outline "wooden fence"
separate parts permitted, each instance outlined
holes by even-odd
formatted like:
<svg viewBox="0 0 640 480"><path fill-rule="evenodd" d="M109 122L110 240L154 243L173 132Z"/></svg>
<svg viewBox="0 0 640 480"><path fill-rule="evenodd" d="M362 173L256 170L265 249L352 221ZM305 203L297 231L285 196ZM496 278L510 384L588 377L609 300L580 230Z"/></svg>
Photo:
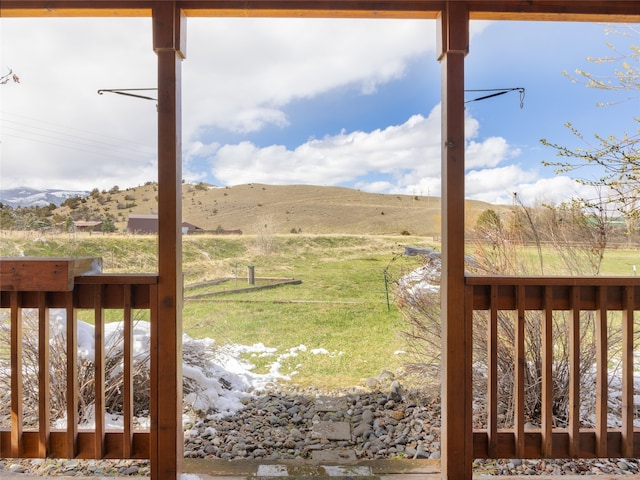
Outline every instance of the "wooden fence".
<svg viewBox="0 0 640 480"><path fill-rule="evenodd" d="M140 431L134 426L133 341L134 311L145 310L151 326L150 351L151 385L155 384L156 345L157 275L141 275L79 274L76 267L88 267L96 261L85 262L81 259L1 259L0 308L7 309L10 323L11 415L10 427L0 431L0 456L16 458L126 458L151 459L152 434L156 430L153 391L150 392L151 427ZM106 309L117 309L123 322L122 345L122 413L122 429L112 430L105 424L105 313ZM79 428L78 341L78 310L89 311L95 331L93 369L94 373L95 423L91 429ZM52 377L51 373L51 309L63 309L65 326L66 386L66 428L58 429L52 426L50 397ZM24 352L25 335L37 335L37 381L38 403L37 422L26 422L23 408ZM34 309L38 319L37 331L23 331L23 309Z"/></svg>
<svg viewBox="0 0 640 480"><path fill-rule="evenodd" d="M474 351L474 369L482 372L480 377L486 380L486 389L482 388L480 397L484 408L482 425L473 429L473 453L475 458L550 458L637 457L640 453L640 432L634 428L634 334L637 335L636 314L640 308L640 279L633 277L601 278L541 277L466 277L466 324L473 325ZM500 379L506 375L511 375L513 388L510 400L500 399ZM564 410L558 413L558 385L562 374L567 396ZM557 364L562 343L568 368L562 371ZM588 343L592 346L593 364L585 365L584 351ZM621 401L619 413L609 409L613 395ZM596 402L586 422L584 413L588 412L587 399ZM514 359L510 368L499 364L505 357ZM619 333L615 345L609 343L614 330ZM504 404L509 404L509 421L505 422ZM536 369L531 365L535 355L540 361ZM610 371L615 364L620 366L619 373ZM539 346L539 351L531 351L531 345ZM564 329L557 329L558 323L566 325ZM506 354L501 348L511 349Z"/></svg>

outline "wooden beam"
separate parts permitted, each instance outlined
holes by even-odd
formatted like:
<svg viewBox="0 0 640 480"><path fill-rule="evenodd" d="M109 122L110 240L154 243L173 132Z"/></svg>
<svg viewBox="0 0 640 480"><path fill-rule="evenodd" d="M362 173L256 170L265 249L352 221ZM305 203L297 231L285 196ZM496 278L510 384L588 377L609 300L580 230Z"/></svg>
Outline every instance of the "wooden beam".
<svg viewBox="0 0 640 480"><path fill-rule="evenodd" d="M444 8L445 0L177 0L176 5L186 16L203 17L271 17L346 18L435 18ZM620 22L633 23L640 22L640 11L637 0L600 0L578 1L550 0L466 0L467 8L472 20L499 20ZM88 2L80 2L76 0L2 0L0 10L0 17L150 17L155 2L150 0L95 0Z"/></svg>
<svg viewBox="0 0 640 480"><path fill-rule="evenodd" d="M202 17L279 17L357 18L436 18L438 12L444 8L444 0L330 0L189 0L176 2L177 7L187 16ZM1 16L6 17L126 17L131 16L150 17L154 2L147 0L132 1L128 0L107 0L84 2L73 0L4 0L2 4Z"/></svg>
<svg viewBox="0 0 640 480"><path fill-rule="evenodd" d="M633 23L640 21L640 8L637 0L599 0L577 1L555 0L539 0L535 1L525 0L468 0L471 20L516 20L539 21L597 22L601 21Z"/></svg>
<svg viewBox="0 0 640 480"><path fill-rule="evenodd" d="M438 21L440 48L438 55L441 62L442 84L442 253L441 314L443 347L442 352L442 458L441 463L443 478L452 479L472 479L472 461L473 463L471 385L471 322L465 313L464 242L464 201L465 143L464 120L464 61L469 46L469 17L465 2L450 1Z"/></svg>
<svg viewBox="0 0 640 480"><path fill-rule="evenodd" d="M445 0L418 0L395 1L381 0L353 1L335 0L331 1L321 0L255 0L251 1L237 0L209 1L184 0L179 3L185 11L187 16L208 17L276 17L299 18L380 18L413 19L435 19L444 6Z"/></svg>
<svg viewBox="0 0 640 480"><path fill-rule="evenodd" d="M152 340L155 344L152 369L152 393L155 410L152 414L151 476L154 480L177 479L180 473L183 454L182 405L182 308L183 304L182 281L181 183L182 179L181 158L181 62L185 55L185 25L184 16L173 1L158 1L153 10L153 43L158 59L158 280L158 318L152 328Z"/></svg>
<svg viewBox="0 0 640 480"><path fill-rule="evenodd" d="M153 1L97 0L83 2L72 0L4 0L0 4L0 17L32 17L36 18L75 17L151 17Z"/></svg>

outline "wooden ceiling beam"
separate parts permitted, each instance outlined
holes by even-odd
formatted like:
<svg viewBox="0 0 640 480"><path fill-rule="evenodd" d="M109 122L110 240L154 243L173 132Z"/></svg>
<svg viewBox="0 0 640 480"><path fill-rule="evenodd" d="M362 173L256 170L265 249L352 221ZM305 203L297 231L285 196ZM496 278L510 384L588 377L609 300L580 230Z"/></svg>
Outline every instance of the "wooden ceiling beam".
<svg viewBox="0 0 640 480"><path fill-rule="evenodd" d="M279 17L302 18L374 18L435 19L446 3L444 0L273 0L181 0L180 5L188 17Z"/></svg>
<svg viewBox="0 0 640 480"><path fill-rule="evenodd" d="M587 0L583 1L535 0L468 0L471 20L512 20L596 22L600 21L626 23L640 23L640 2L636 0Z"/></svg>
<svg viewBox="0 0 640 480"><path fill-rule="evenodd" d="M270 17L345 18L421 18L434 19L444 8L446 0L177 0L177 5L187 17ZM640 2L636 0L593 0L577 1L555 0L467 0L470 18L476 20L504 20L622 22L631 23L640 22ZM84 2L76 0L3 0L0 4L0 17L150 17L154 2L150 0L95 0Z"/></svg>
<svg viewBox="0 0 640 480"><path fill-rule="evenodd" d="M0 5L0 17L4 18L17 17L33 17L37 18L56 17L151 17L153 2L149 0L130 1L122 0L95 0L82 2L74 0L1 0Z"/></svg>

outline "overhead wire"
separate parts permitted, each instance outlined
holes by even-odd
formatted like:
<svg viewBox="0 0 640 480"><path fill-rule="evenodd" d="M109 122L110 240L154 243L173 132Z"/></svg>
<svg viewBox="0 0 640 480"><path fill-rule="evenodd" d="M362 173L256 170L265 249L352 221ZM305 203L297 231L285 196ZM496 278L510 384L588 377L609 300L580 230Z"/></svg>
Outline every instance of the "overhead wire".
<svg viewBox="0 0 640 480"><path fill-rule="evenodd" d="M70 134L50 129L35 126L9 120L3 120L7 124L4 128L27 134L40 136L46 138L57 139L74 144L89 146L93 148L98 148L103 146L112 148L116 150L121 150L125 153L141 156L146 155L137 149L131 147L88 138L77 135ZM11 125L16 125L20 127L27 127L25 128L18 128Z"/></svg>
<svg viewBox="0 0 640 480"><path fill-rule="evenodd" d="M147 163L155 157L155 149L120 138L103 134L61 125L21 115L3 112L0 122L3 124L0 136L16 138L29 142L49 145L73 150L109 158L117 158L138 163ZM7 115L30 120L32 124L8 119ZM37 126L36 123L55 126L52 129L44 126ZM64 132L65 129L74 132L80 132L88 135ZM95 135L99 138L90 138Z"/></svg>

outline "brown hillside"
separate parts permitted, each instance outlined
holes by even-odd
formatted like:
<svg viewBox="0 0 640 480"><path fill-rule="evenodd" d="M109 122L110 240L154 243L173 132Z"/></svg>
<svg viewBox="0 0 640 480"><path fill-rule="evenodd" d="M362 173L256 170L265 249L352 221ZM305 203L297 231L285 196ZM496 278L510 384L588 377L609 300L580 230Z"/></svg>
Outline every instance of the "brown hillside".
<svg viewBox="0 0 640 480"><path fill-rule="evenodd" d="M246 234L258 234L266 231L271 234L297 233L384 234L392 235L407 234L425 236L437 236L440 232L440 198L420 196L377 194L364 192L347 188L303 185L292 185L282 186L258 184L250 184L231 187L218 187L201 183L197 184L183 184L183 220L210 232L220 228L228 230L240 229ZM95 191L75 209L74 218L84 220L99 219L107 215L113 215L119 232L125 230L128 213L157 214L157 184L149 182L145 185L120 191L99 192ZM489 208L500 210L508 208L475 201L467 201L467 220L471 225L480 213ZM71 213L70 206L63 206L53 212L65 217Z"/></svg>

